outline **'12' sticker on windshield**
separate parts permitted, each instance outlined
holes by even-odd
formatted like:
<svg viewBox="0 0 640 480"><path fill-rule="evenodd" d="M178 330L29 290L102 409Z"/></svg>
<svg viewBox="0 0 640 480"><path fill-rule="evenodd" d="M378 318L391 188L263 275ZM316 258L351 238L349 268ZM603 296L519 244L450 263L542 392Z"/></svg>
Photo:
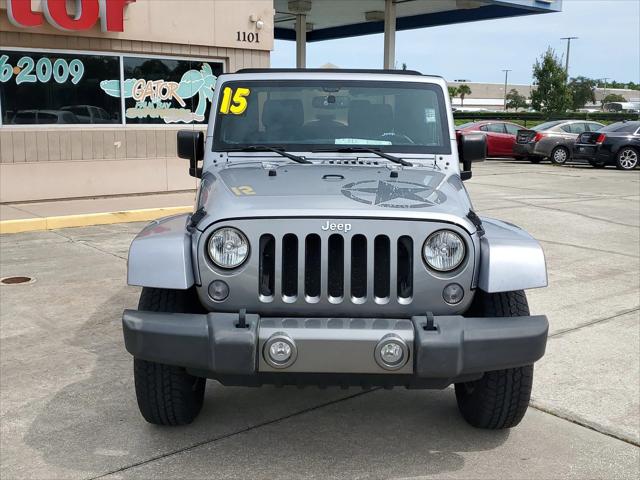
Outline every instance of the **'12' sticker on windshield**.
<svg viewBox="0 0 640 480"><path fill-rule="evenodd" d="M245 112L247 108L247 98L250 94L250 89L241 87L236 88L235 91L229 87L225 87L223 90L223 95L219 110L221 114L229 114L239 115Z"/></svg>

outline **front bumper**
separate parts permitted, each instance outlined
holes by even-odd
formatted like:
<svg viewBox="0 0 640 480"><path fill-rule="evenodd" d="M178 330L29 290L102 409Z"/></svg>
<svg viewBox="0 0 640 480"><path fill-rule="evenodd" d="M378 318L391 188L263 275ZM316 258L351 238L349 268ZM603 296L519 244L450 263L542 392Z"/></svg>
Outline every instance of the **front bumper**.
<svg viewBox="0 0 640 480"><path fill-rule="evenodd" d="M432 317L433 323L425 316L417 316L410 319L306 318L261 317L247 313L244 328L239 327L240 315L228 313L188 314L125 310L123 317L123 329L126 348L136 358L183 367L195 375L214 378L227 385L293 384L406 386L412 388L443 388L452 383L479 378L484 372L527 365L539 360L545 352L548 327L546 316L480 318L456 316ZM273 368L265 359L265 343L274 334L287 336L296 345L297 359L287 368ZM383 368L376 360L376 349L383 338L393 337L407 343L407 362L393 370Z"/></svg>

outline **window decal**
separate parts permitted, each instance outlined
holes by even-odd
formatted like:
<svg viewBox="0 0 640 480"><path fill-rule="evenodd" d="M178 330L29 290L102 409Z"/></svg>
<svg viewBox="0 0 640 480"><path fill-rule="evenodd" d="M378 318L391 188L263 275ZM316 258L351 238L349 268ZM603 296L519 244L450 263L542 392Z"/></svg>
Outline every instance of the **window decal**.
<svg viewBox="0 0 640 480"><path fill-rule="evenodd" d="M212 101L216 78L209 63L203 63L200 70L191 69L184 73L179 82L162 80L149 80L142 78L127 78L124 82L122 95L125 99L132 98L135 102L134 106L126 108L125 117L129 119L136 119L155 118L162 119L165 123L190 122L204 122L207 103ZM99 87L109 95L119 97L119 80L102 80ZM197 107L192 111L188 108L185 99L197 99ZM173 102L177 103L177 108Z"/></svg>
<svg viewBox="0 0 640 480"><path fill-rule="evenodd" d="M47 57L41 57L36 61L32 56L23 56L17 61L15 66L8 63L9 55L2 55L0 58L0 82L10 82L15 76L15 82L18 86L23 83L46 83L53 80L61 85L70 79L74 85L79 83L84 74L84 65L81 60L75 58L69 61L62 58L58 58L53 61Z"/></svg>
<svg viewBox="0 0 640 480"><path fill-rule="evenodd" d="M229 114L240 115L246 111L248 104L246 97L250 96L250 89L241 87L236 88L235 93L231 88L227 87L223 89L223 95L220 107L220 113L225 114Z"/></svg>

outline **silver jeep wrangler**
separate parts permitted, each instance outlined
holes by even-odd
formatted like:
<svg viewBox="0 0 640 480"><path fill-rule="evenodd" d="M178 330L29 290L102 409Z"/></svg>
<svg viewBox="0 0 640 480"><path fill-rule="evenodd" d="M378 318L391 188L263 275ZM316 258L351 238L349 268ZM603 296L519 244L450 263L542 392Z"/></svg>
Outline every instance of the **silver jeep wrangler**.
<svg viewBox="0 0 640 480"><path fill-rule="evenodd" d="M178 155L189 160L191 175L201 178L195 211L151 222L131 243L128 262L128 284L143 287L138 309L123 312L124 345L134 357L135 386L140 412L151 424L176 425L192 423L202 406L207 377L226 385L298 385L429 388L443 389L454 383L458 406L465 419L474 426L495 429L517 426L526 411L532 386L533 364L544 355L548 326L546 316L530 316L524 289L547 286L547 277L543 250L531 236L514 225L476 215L462 181L471 178L471 162L485 160L486 144L482 133L456 137L445 80L412 72L333 70L247 70L218 77L207 134L194 129L178 132Z"/></svg>

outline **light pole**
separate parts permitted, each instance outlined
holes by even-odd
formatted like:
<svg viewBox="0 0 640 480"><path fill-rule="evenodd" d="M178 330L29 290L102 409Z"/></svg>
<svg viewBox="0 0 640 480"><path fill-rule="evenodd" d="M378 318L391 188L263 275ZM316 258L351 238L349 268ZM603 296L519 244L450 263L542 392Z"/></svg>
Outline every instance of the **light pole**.
<svg viewBox="0 0 640 480"><path fill-rule="evenodd" d="M509 69L504 69L502 70L505 74L504 93L504 109L506 112L507 108L507 87L508 73L513 70Z"/></svg>
<svg viewBox="0 0 640 480"><path fill-rule="evenodd" d="M605 78L600 79L604 81L604 91L603 95L606 97L607 84L607 80L611 79L609 77L605 77Z"/></svg>
<svg viewBox="0 0 640 480"><path fill-rule="evenodd" d="M574 40L580 38L578 37L562 37L561 40L567 40L566 61L565 70L567 78L567 83L569 79L569 62L570 48L571 40Z"/></svg>
<svg viewBox="0 0 640 480"><path fill-rule="evenodd" d="M611 77L606 77L602 79L604 82L604 87L603 98L601 104L601 108L603 111L604 107L604 99L606 98L607 94L607 80L611 79L609 78Z"/></svg>

